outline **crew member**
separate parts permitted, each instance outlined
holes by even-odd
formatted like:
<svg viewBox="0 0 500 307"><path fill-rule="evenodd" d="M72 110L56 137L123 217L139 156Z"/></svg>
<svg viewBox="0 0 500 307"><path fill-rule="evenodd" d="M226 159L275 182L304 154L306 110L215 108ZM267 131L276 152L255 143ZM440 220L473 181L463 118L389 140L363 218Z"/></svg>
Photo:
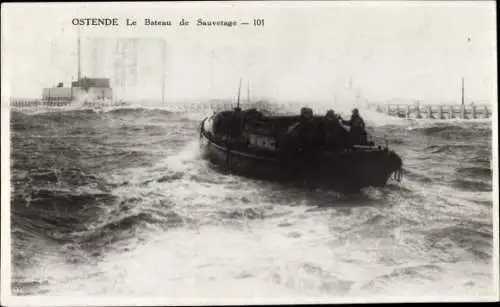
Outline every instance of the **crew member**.
<svg viewBox="0 0 500 307"><path fill-rule="evenodd" d="M365 129L365 124L363 119L359 114L359 110L356 108L352 110L352 114L350 120L346 121L345 120L341 120L343 124L351 126L350 127L350 136L351 142L355 144L359 144L363 145L367 143L367 137Z"/></svg>
<svg viewBox="0 0 500 307"><path fill-rule="evenodd" d="M344 145L344 136L346 132L344 128L340 124L338 117L333 110L328 110L322 123L322 127L321 131L323 135L323 139L325 147L329 149L339 148Z"/></svg>
<svg viewBox="0 0 500 307"><path fill-rule="evenodd" d="M287 132L288 139L288 143L292 143L294 148L295 147L301 148L307 151L317 147L318 135L318 127L314 121L313 112L311 108L304 107L301 110L299 121L291 126L290 127Z"/></svg>

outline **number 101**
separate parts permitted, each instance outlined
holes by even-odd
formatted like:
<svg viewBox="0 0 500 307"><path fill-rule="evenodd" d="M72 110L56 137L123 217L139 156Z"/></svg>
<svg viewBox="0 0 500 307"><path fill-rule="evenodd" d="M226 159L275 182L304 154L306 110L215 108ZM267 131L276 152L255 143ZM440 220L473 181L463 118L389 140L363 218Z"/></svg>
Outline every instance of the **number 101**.
<svg viewBox="0 0 500 307"><path fill-rule="evenodd" d="M254 26L264 26L264 19L254 19L253 22Z"/></svg>

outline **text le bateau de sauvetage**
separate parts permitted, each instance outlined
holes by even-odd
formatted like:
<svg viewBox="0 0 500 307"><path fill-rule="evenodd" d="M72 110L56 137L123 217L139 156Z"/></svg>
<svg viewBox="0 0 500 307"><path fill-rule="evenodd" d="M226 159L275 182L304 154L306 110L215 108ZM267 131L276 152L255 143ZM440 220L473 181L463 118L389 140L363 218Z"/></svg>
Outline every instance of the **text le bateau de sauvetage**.
<svg viewBox="0 0 500 307"><path fill-rule="evenodd" d="M73 18L71 23L75 26L99 26L114 27L122 25L129 26L136 26L140 25L147 26L171 26L176 25L185 26L189 26L193 24L196 26L224 26L228 27L237 26L238 24L245 25L253 24L255 26L264 26L264 19L252 19L253 23L246 21L239 22L234 20L206 20L202 18L196 19L193 23L189 20L183 18L177 21L167 20L160 20L149 18L144 18L139 23L137 19L128 18L121 20L118 18Z"/></svg>

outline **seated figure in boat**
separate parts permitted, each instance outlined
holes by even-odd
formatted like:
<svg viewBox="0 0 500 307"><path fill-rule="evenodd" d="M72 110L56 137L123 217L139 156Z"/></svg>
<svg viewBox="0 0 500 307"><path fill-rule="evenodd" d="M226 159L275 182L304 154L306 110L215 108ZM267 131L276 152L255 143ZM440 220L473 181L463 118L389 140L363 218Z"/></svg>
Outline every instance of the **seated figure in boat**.
<svg viewBox="0 0 500 307"><path fill-rule="evenodd" d="M363 118L359 114L359 110L356 108L352 110L352 114L350 120L346 121L341 119L341 122L345 125L350 126L350 130L349 134L351 143L354 144L363 145L367 144L367 134L365 128L365 124Z"/></svg>
<svg viewBox="0 0 500 307"><path fill-rule="evenodd" d="M341 124L340 125L339 116L332 110L328 110L321 124L320 132L324 141L324 147L327 149L340 149L346 147L346 137L347 132Z"/></svg>

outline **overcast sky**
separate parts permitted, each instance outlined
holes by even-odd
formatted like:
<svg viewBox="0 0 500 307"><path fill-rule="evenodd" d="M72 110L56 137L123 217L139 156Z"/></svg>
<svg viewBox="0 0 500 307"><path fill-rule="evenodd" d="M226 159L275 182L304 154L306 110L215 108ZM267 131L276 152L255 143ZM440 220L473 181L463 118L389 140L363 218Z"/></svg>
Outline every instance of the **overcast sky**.
<svg viewBox="0 0 500 307"><path fill-rule="evenodd" d="M192 100L232 97L236 94L239 77L250 81L253 96L282 100L304 100L332 101L337 93L344 92L351 78L353 86L369 100L416 99L427 101L459 101L461 77L465 77L467 99L496 101L496 46L494 2L413 2L376 2L330 3L324 2L218 3L130 3L100 4L96 3L66 4L10 4L2 7L2 64L3 74L9 82L8 88L12 96L40 97L42 88L52 86L61 81L68 82L76 77L76 27L70 23L74 17L115 17L120 19L120 27L81 28L83 55L83 74L90 76L95 73L114 75L111 71L101 68L91 60L92 38L104 38L109 43L118 38L150 39L142 42L138 59L142 72L137 87L140 95L159 98L161 90L161 55L158 43L152 43L151 38L164 39L166 43L166 100ZM253 22L254 18L265 19L265 27L244 26L230 27L198 27L194 25L198 17L207 20L229 20ZM143 26L144 18L173 21L172 27ZM138 26L127 28L124 24L127 17L138 21ZM192 25L182 28L176 25L181 18L191 21ZM101 57L113 58L113 50L99 51Z"/></svg>

